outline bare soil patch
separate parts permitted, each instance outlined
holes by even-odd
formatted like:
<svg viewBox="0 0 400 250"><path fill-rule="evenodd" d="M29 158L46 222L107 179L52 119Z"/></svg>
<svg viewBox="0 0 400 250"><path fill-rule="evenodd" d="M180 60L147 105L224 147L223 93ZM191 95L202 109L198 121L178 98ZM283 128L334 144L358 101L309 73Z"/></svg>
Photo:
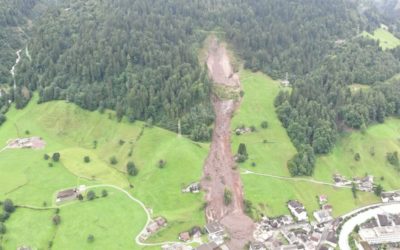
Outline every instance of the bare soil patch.
<svg viewBox="0 0 400 250"><path fill-rule="evenodd" d="M231 249L243 249L244 245L252 239L252 235L254 228L254 223L243 211L243 190L241 181L239 171L235 169L235 163L231 149L230 126L231 118L240 100L225 99L223 100L214 95L212 98L213 105L216 117L213 133L212 141L209 154L204 166L204 176L202 182L202 186L206 191L206 200L208 203L206 210L207 221L220 221L226 228L230 235L231 240L228 243ZM233 71L226 48L222 45L214 38L210 44L208 53L207 64L210 75L216 85L235 88L240 88L240 83L239 76ZM229 190L232 194L232 202L228 205L224 204L224 194L225 190Z"/></svg>
<svg viewBox="0 0 400 250"><path fill-rule="evenodd" d="M29 138L22 138L12 139L7 142L7 148L12 149L30 148L35 149L43 149L45 146L45 142L42 138L38 137L31 137Z"/></svg>

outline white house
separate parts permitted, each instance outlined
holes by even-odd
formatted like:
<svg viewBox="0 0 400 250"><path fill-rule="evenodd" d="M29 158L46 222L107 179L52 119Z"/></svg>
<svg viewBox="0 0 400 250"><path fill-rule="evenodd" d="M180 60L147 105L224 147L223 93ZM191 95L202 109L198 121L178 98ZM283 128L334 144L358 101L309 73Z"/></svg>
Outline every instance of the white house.
<svg viewBox="0 0 400 250"><path fill-rule="evenodd" d="M317 210L319 211L315 211L313 214L315 218L318 223L324 223L329 221L333 219L329 210Z"/></svg>
<svg viewBox="0 0 400 250"><path fill-rule="evenodd" d="M304 207L303 204L297 201L293 200L292 200L288 202L288 207L294 217L299 221L307 221L308 219L307 212Z"/></svg>

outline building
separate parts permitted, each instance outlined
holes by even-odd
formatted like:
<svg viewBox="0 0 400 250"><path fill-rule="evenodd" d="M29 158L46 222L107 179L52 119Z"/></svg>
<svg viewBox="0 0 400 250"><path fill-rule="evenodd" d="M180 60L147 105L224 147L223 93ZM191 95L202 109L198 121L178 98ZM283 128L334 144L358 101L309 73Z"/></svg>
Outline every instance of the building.
<svg viewBox="0 0 400 250"><path fill-rule="evenodd" d="M333 220L333 218L330 211L328 210L318 210L320 211L316 211L313 213L314 217L318 223L325 223L329 221Z"/></svg>
<svg viewBox="0 0 400 250"><path fill-rule="evenodd" d="M187 246L181 243L173 243L171 244L166 244L161 247L162 250L191 250L194 249L190 246Z"/></svg>
<svg viewBox="0 0 400 250"><path fill-rule="evenodd" d="M318 198L319 198L319 202L321 205L326 203L328 200L326 195L319 195Z"/></svg>
<svg viewBox="0 0 400 250"><path fill-rule="evenodd" d="M374 177L370 175L367 176L363 178L360 178L360 181L358 185L358 189L362 191L371 192L373 191L374 185Z"/></svg>
<svg viewBox="0 0 400 250"><path fill-rule="evenodd" d="M201 189L200 183L196 182L194 183L192 183L185 188L183 189L182 190L183 193L199 193Z"/></svg>
<svg viewBox="0 0 400 250"><path fill-rule="evenodd" d="M218 245L214 242L210 242L210 243L203 244L196 248L196 250L214 250L218 249Z"/></svg>
<svg viewBox="0 0 400 250"><path fill-rule="evenodd" d="M387 202L400 201L400 192L384 192L381 194L381 198L382 202Z"/></svg>
<svg viewBox="0 0 400 250"><path fill-rule="evenodd" d="M323 206L322 204L322 210L327 210L332 213L333 209L332 205L328 204L324 204Z"/></svg>
<svg viewBox="0 0 400 250"><path fill-rule="evenodd" d="M78 190L74 188L75 189L70 189L61 191L57 193L56 199L56 203L58 204L64 202L73 200L77 199L79 195L79 191Z"/></svg>
<svg viewBox="0 0 400 250"><path fill-rule="evenodd" d="M208 234L208 239L209 237L210 242L214 242L218 245L220 245L224 243L225 231L224 227L219 223L217 222L211 222L206 225L205 228Z"/></svg>
<svg viewBox="0 0 400 250"><path fill-rule="evenodd" d="M186 242L190 240L190 236L189 232L183 232L179 234L179 240Z"/></svg>
<svg viewBox="0 0 400 250"><path fill-rule="evenodd" d="M159 226L157 223L158 222L153 221L149 223L146 229L148 233L149 232L151 234L156 232L157 230L158 232Z"/></svg>
<svg viewBox="0 0 400 250"><path fill-rule="evenodd" d="M307 221L308 219L307 212L304 207L303 204L297 201L293 200L292 200L288 202L288 207L294 217L299 221Z"/></svg>
<svg viewBox="0 0 400 250"><path fill-rule="evenodd" d="M262 242L251 242L250 245L249 250L266 250L266 248Z"/></svg>
<svg viewBox="0 0 400 250"><path fill-rule="evenodd" d="M400 226L388 226L386 227L378 227L372 228L360 229L359 234L362 240L367 242L367 243L371 245L378 244L382 244L400 242Z"/></svg>

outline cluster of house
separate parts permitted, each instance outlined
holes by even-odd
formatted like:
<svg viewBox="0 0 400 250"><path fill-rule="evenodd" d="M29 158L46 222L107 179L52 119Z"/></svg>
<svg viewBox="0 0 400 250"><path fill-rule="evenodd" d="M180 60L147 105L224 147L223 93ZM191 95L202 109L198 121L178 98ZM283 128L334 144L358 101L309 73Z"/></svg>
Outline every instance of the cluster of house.
<svg viewBox="0 0 400 250"><path fill-rule="evenodd" d="M143 241L144 241L152 235L164 227L168 226L167 225L167 221L165 218L161 217L157 217L148 224L146 228L146 231L141 234L140 236L140 240Z"/></svg>
<svg viewBox="0 0 400 250"><path fill-rule="evenodd" d="M365 223L360 225L360 229L358 233L360 237L360 242L358 243L371 249L375 246L379 247L379 245L400 242L400 213L398 214L378 214L377 216L370 219Z"/></svg>
<svg viewBox="0 0 400 250"><path fill-rule="evenodd" d="M305 222L291 222L286 217L288 216L283 216L273 219L265 219L257 225L257 229L254 234L256 242L251 243L250 248L252 250L263 250L267 249L278 250L295 250L299 249L310 250L331 250L337 248L337 243L336 230L339 223L334 221L324 224L320 224Z"/></svg>
<svg viewBox="0 0 400 250"><path fill-rule="evenodd" d="M387 202L400 201L400 191L396 191L394 192L384 192L381 194L381 198L382 202L387 203Z"/></svg>
<svg viewBox="0 0 400 250"><path fill-rule="evenodd" d="M77 199L78 199L79 195L80 195L85 192L86 188L86 186L85 185L81 185L77 188L73 188L60 191L56 194L56 204L60 204L65 202L70 201Z"/></svg>
<svg viewBox="0 0 400 250"><path fill-rule="evenodd" d="M225 240L228 235L223 225L218 222L212 222L205 225L204 229L208 236L208 242L200 245L196 248L191 247L191 246L184 243L176 243L166 244L162 246L162 250L194 250L192 249L199 250L230 250L225 244ZM195 227L189 232L183 232L179 234L179 239L187 243L191 237L200 239L201 235L201 229Z"/></svg>
<svg viewBox="0 0 400 250"><path fill-rule="evenodd" d="M7 143L7 148L13 149L28 148L41 149L45 147L45 143L43 139L39 137L32 137L28 138L20 138L9 140Z"/></svg>
<svg viewBox="0 0 400 250"><path fill-rule="evenodd" d="M328 249L333 249L337 247L336 230L339 224L337 220L334 220L331 214L332 212L332 207L327 202L327 198L324 194L319 197L319 200L321 209L314 212L314 215L316 222L309 223L307 212L303 204L298 201L292 200L287 203L289 209L292 215L285 215L274 218L269 218L265 217L257 224L257 228L253 235L256 241L251 244L250 249L253 250L261 250L265 249L282 250L286 249L288 250L300 249L311 250L319 249L323 250Z"/></svg>
<svg viewBox="0 0 400 250"><path fill-rule="evenodd" d="M192 183L185 188L182 189L182 192L185 193L199 193L201 189L201 186L199 182L194 182L196 183Z"/></svg>
<svg viewBox="0 0 400 250"><path fill-rule="evenodd" d="M341 187L345 186L349 186L349 187L353 185L353 183L355 184L357 189L361 191L369 192L373 192L374 184L374 178L372 175L368 175L364 177L355 177L351 179L353 180L349 180L345 177L339 174L334 174L333 176L333 180L336 186Z"/></svg>

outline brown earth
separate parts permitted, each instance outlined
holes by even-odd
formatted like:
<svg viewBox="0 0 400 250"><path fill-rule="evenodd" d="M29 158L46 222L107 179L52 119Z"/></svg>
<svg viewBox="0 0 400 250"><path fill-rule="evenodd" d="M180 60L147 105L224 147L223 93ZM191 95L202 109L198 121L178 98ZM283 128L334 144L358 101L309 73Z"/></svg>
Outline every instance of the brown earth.
<svg viewBox="0 0 400 250"><path fill-rule="evenodd" d="M231 151L230 128L231 119L236 108L239 104L239 101L231 100L222 100L213 95L212 100L214 109L216 116L211 145L209 154L204 166L204 175L202 181L202 186L206 192L206 200L208 203L206 210L206 217L208 222L215 221L221 222L227 230L231 239L228 243L229 248L235 250L243 249L246 243L252 240L252 234L254 230L254 223L243 211L243 191L239 171L235 169L235 162ZM240 88L240 82L238 74L234 73L232 68L226 48L222 45L214 38L211 42L208 53L207 64L210 75L215 84L225 85L227 87ZM229 190L232 194L232 202L228 205L224 205L224 194L225 190Z"/></svg>

